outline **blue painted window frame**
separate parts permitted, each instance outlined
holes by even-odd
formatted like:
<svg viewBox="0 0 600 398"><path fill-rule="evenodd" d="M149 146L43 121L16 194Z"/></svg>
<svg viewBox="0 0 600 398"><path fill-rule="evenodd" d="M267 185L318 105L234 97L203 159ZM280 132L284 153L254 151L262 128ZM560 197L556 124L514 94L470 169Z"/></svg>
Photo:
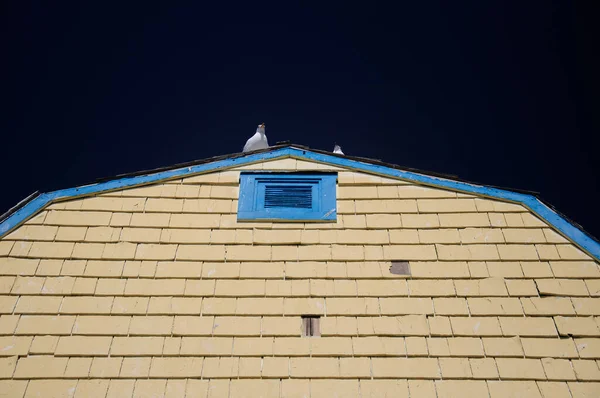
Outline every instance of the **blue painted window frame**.
<svg viewBox="0 0 600 398"><path fill-rule="evenodd" d="M337 207L336 195L337 173L321 173L283 172L279 173L273 172L241 172L240 177L240 189L238 207L238 221L269 220L273 221L302 222L307 221L316 222L320 221L331 222L337 220ZM291 185L295 184L312 187L312 204L310 208L264 208L264 188L267 183L271 185Z"/></svg>

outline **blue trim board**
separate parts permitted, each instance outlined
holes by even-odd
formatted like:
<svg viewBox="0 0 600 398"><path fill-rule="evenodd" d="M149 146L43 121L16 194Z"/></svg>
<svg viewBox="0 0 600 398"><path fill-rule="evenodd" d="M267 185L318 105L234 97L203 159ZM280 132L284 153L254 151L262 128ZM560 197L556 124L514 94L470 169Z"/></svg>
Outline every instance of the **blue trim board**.
<svg viewBox="0 0 600 398"><path fill-rule="evenodd" d="M258 162L290 157L348 168L382 176L402 179L424 185L492 198L520 204L526 207L572 242L600 262L600 244L590 236L543 203L536 196L506 190L416 173L333 155L288 146L263 152L249 154L245 156L232 157L192 166L171 170L162 171L150 174L125 177L100 183L73 188L64 189L42 194L38 196L10 215L0 223L0 237L5 235L44 208L54 202L97 194L120 189L135 187L190 175L217 171Z"/></svg>

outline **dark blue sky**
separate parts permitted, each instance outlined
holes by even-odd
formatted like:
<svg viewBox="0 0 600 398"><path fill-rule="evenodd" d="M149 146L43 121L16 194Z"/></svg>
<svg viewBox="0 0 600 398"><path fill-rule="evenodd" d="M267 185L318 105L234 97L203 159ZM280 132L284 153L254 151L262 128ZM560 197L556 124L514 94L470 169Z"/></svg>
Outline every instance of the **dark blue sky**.
<svg viewBox="0 0 600 398"><path fill-rule="evenodd" d="M368 2L303 5L283 1L269 5L227 3L221 6L196 2L183 6L122 2L110 7L104 2L50 2L4 1L0 7L1 88L2 178L1 213L35 190L46 191L87 183L98 178L240 151L258 123L265 121L270 144L285 140L329 151L337 140L347 154L374 158L409 167L450 174L481 183L535 191L595 236L600 236L598 135L599 119L597 41L593 38L594 14L581 3L541 1L401 2L393 6L372 5Z"/></svg>

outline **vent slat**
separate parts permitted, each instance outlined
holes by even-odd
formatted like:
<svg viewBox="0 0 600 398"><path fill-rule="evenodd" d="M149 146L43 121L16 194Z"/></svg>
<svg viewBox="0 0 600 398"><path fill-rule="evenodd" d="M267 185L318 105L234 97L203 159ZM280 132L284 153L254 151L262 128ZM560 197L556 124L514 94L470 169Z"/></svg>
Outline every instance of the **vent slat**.
<svg viewBox="0 0 600 398"><path fill-rule="evenodd" d="M310 209L312 206L312 187L305 185L266 185L264 203L265 208L305 208Z"/></svg>

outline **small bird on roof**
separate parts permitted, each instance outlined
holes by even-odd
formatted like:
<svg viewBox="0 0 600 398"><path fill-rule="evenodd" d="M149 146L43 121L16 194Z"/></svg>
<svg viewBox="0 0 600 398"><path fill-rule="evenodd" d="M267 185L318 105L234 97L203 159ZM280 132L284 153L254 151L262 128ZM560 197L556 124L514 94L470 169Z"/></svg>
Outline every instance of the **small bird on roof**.
<svg viewBox="0 0 600 398"><path fill-rule="evenodd" d="M335 144L334 148L333 153L343 155L345 154L343 153L341 147L339 145Z"/></svg>
<svg viewBox="0 0 600 398"><path fill-rule="evenodd" d="M243 149L243 152L247 152L256 150L261 149L265 149L269 147L266 135L265 134L265 124L263 123L258 126L256 132L252 137L248 139Z"/></svg>

